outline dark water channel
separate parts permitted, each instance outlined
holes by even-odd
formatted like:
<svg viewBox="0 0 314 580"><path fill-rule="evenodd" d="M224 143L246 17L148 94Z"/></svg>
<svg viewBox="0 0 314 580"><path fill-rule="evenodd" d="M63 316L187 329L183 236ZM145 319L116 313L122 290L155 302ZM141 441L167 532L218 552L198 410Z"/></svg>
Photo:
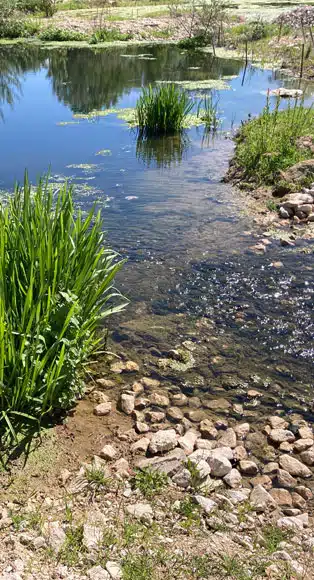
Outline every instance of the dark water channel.
<svg viewBox="0 0 314 580"><path fill-rule="evenodd" d="M114 327L112 348L138 361L143 372L162 377L168 387L172 385L190 394L200 394L202 399L220 398L244 405L244 415L256 419L274 406L311 415L313 408L314 319L313 314L313 246L300 244L291 249L282 248L274 240L264 256L257 256L248 249L262 232L243 211L243 198L229 185L221 182L233 150L232 140L222 132L213 140L207 138L202 127L192 128L183 137L142 142L116 114L91 118L72 118L76 114L87 114L94 110L134 107L142 85L161 80L204 82L210 79L224 79L228 87L217 92L223 130L229 132L250 114L257 114L264 107L267 89L293 85L293 80L284 79L269 71L249 68L244 79L242 61L218 59L201 52L189 53L170 46L128 46L101 50L59 48L49 51L36 47L4 47L0 49L0 188L4 193L12 188L15 179L22 180L25 167L33 181L50 168L51 181L56 189L66 178L74 185L76 204L87 211L95 200L102 206L105 225L110 243L129 261L118 279L119 288L131 299L131 304L118 320L110 322ZM193 365L185 370L160 367L158 360L167 356L168 351L182 344L186 352L192 353ZM191 92L191 97L199 98L207 91L200 87ZM249 397L246 390L256 388L263 396ZM236 413L224 401L220 412ZM282 261L282 267L276 269L272 263ZM311 88L307 88L306 98L311 99Z"/></svg>

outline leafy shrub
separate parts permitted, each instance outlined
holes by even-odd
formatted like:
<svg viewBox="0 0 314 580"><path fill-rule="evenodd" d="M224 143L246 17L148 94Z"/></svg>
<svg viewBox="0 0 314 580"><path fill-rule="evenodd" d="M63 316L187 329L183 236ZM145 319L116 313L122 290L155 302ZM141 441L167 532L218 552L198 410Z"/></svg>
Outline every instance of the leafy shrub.
<svg viewBox="0 0 314 580"><path fill-rule="evenodd" d="M273 184L280 171L300 161L311 157L311 150L299 148L297 141L299 137L307 135L314 136L314 109L306 108L303 103L295 100L294 104L290 101L286 110L279 110L280 99L278 98L272 111L269 98L261 115L244 124L241 129L237 140L235 160L238 166L243 169L244 176L260 183Z"/></svg>
<svg viewBox="0 0 314 580"><path fill-rule="evenodd" d="M112 282L122 263L116 261L116 254L103 246L104 239L100 214L92 210L84 221L80 212L75 216L71 190L64 185L55 201L51 188L40 181L34 192L25 177L24 188L16 186L14 194L6 207L0 207L0 449L17 442L21 435L28 436L31 430L36 430L43 418L68 408L83 389L84 366L103 338L95 335L104 318L123 307L121 301L115 308L107 302L118 293L112 290Z"/></svg>
<svg viewBox="0 0 314 580"><path fill-rule="evenodd" d="M14 39L15 38L23 37L24 28L24 24L22 19L9 18L0 23L0 38Z"/></svg>
<svg viewBox="0 0 314 580"><path fill-rule="evenodd" d="M197 35L199 36L194 36L186 38L183 39L179 41L178 45L180 48L187 49L196 49L200 47L203 47L207 45L207 41L206 37L202 35Z"/></svg>
<svg viewBox="0 0 314 580"><path fill-rule="evenodd" d="M173 84L167 84L154 88L151 86L142 89L142 93L137 102L136 109L138 124L140 132L148 135L167 134L174 133L182 129L184 120L193 108L193 103L185 92L181 90Z"/></svg>
<svg viewBox="0 0 314 580"><path fill-rule="evenodd" d="M66 41L81 41L86 40L87 36L82 33L75 31L68 30L52 27L48 27L40 32L39 37L42 41L55 41L59 42Z"/></svg>
<svg viewBox="0 0 314 580"><path fill-rule="evenodd" d="M104 42L122 41L126 41L132 39L132 34L128 33L122 33L117 29L111 29L103 28L94 32L91 36L89 40L90 44L96 44Z"/></svg>

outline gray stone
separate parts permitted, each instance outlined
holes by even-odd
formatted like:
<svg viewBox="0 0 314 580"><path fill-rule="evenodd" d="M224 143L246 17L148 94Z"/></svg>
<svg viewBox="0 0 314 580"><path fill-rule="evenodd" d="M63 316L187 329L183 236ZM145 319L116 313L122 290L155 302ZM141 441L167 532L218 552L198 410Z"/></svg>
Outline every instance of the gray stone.
<svg viewBox="0 0 314 580"><path fill-rule="evenodd" d="M217 430L213 424L209 419L206 419L200 422L200 431L203 439L216 439L218 434Z"/></svg>
<svg viewBox="0 0 314 580"><path fill-rule="evenodd" d="M167 429L169 430L159 431L153 434L149 447L149 451L154 454L172 450L176 447L178 442L176 433L174 429Z"/></svg>
<svg viewBox="0 0 314 580"><path fill-rule="evenodd" d="M142 421L137 421L135 425L136 431L141 434L149 432L149 425L146 423Z"/></svg>
<svg viewBox="0 0 314 580"><path fill-rule="evenodd" d="M63 529L58 522L48 522L44 528L45 534L47 538L47 541L50 547L57 553L60 551L66 539L66 535Z"/></svg>
<svg viewBox="0 0 314 580"><path fill-rule="evenodd" d="M135 406L135 397L134 393L123 393L121 394L120 403L121 409L125 414L130 415L131 415L134 410Z"/></svg>
<svg viewBox="0 0 314 580"><path fill-rule="evenodd" d="M244 439L250 431L250 427L249 423L243 423L235 426L234 430L239 439Z"/></svg>
<svg viewBox="0 0 314 580"><path fill-rule="evenodd" d="M137 504L127 505L125 509L127 513L135 518L141 520L139 521L151 523L153 516L153 511L151 505L147 503L135 503Z"/></svg>
<svg viewBox="0 0 314 580"><path fill-rule="evenodd" d="M294 434L290 431L285 429L277 428L271 430L269 437L271 441L277 444L279 444L283 442L287 442L290 443L294 442L295 438Z"/></svg>
<svg viewBox="0 0 314 580"><path fill-rule="evenodd" d="M294 443L294 450L296 453L300 453L305 451L313 446L313 439L309 438L310 439L302 439L303 438L300 439Z"/></svg>
<svg viewBox="0 0 314 580"><path fill-rule="evenodd" d="M94 411L93 411L96 416L105 416L109 414L111 412L112 408L112 403L108 401L109 402L104 402L97 405L94 409Z"/></svg>
<svg viewBox="0 0 314 580"><path fill-rule="evenodd" d="M103 530L101 527L91 524L85 523L83 527L83 546L89 550L96 550L100 545L101 541L103 537Z"/></svg>
<svg viewBox="0 0 314 580"><path fill-rule="evenodd" d="M298 460L288 455L284 455L279 458L279 463L281 468L286 471L291 475L305 478L310 477L312 473L310 469Z"/></svg>
<svg viewBox="0 0 314 580"><path fill-rule="evenodd" d="M217 508L217 503L210 499L206 497L200 495L196 495L195 498L197 502L206 513L209 514L214 510Z"/></svg>
<svg viewBox="0 0 314 580"><path fill-rule="evenodd" d="M302 452L300 456L302 460L306 465L313 466L314 464L314 446L313 446L307 450Z"/></svg>
<svg viewBox="0 0 314 580"><path fill-rule="evenodd" d="M112 445L108 444L103 447L99 454L101 458L102 458L106 460L112 460L115 458L116 458L118 452L117 451Z"/></svg>
<svg viewBox="0 0 314 580"><path fill-rule="evenodd" d="M279 518L276 523L278 527L282 529L286 529L303 530L303 528L308 526L308 514L306 513L307 514L302 514L297 516L285 517Z"/></svg>
<svg viewBox="0 0 314 580"><path fill-rule="evenodd" d="M213 450L211 455L207 460L211 469L211 474L215 477L223 477L231 471L232 467L231 463L227 457L220 453L213 454L215 451L219 452L220 450Z"/></svg>
<svg viewBox="0 0 314 580"><path fill-rule="evenodd" d="M244 446L243 445L239 445L235 447L233 451L234 459L235 461L239 461L244 460L247 458L247 452Z"/></svg>
<svg viewBox="0 0 314 580"><path fill-rule="evenodd" d="M204 479L210 475L211 471L211 469L207 461L205 460L201 460L197 462L196 467L197 465L198 474L201 479Z"/></svg>
<svg viewBox="0 0 314 580"><path fill-rule="evenodd" d="M182 449L176 449L162 457L146 458L140 460L136 462L135 466L140 469L144 469L148 468L154 471L158 471L167 475L171 477L177 473L181 469L183 464L186 459L186 455Z"/></svg>
<svg viewBox="0 0 314 580"><path fill-rule="evenodd" d="M108 572L112 580L120 580L123 578L123 574L121 566L116 562L112 561L107 561L106 565L106 569Z"/></svg>
<svg viewBox="0 0 314 580"><path fill-rule="evenodd" d="M232 502L232 504L236 505L243 502L247 501L251 492L250 489L242 489L240 490L229 490L226 495L228 499Z"/></svg>
<svg viewBox="0 0 314 580"><path fill-rule="evenodd" d="M109 573L103 568L99 565L97 565L88 570L87 575L90 580L111 580L111 577Z"/></svg>
<svg viewBox="0 0 314 580"><path fill-rule="evenodd" d="M188 400L188 398L182 393L178 393L171 396L171 403L178 407L185 406L187 406Z"/></svg>
<svg viewBox="0 0 314 580"><path fill-rule="evenodd" d="M196 449L202 449L211 450L216 448L217 447L217 443L215 440L211 440L205 439L199 438L201 439L197 439L196 444Z"/></svg>
<svg viewBox="0 0 314 580"><path fill-rule="evenodd" d="M245 475L251 475L253 476L257 474L258 472L258 468L255 462L254 462L250 460L241 460L239 463L240 471Z"/></svg>
<svg viewBox="0 0 314 580"><path fill-rule="evenodd" d="M270 491L270 493L273 498L277 504L277 505L282 506L292 506L292 497L288 490L281 488L275 488Z"/></svg>
<svg viewBox="0 0 314 580"><path fill-rule="evenodd" d="M314 435L312 429L309 427L304 426L299 428L299 434L301 438L307 439L309 438L314 439Z"/></svg>
<svg viewBox="0 0 314 580"><path fill-rule="evenodd" d="M191 482L191 474L189 470L185 468L184 468L173 476L172 481L177 485L180 487L185 488L189 487Z"/></svg>
<svg viewBox="0 0 314 580"><path fill-rule="evenodd" d="M275 462L268 462L263 468L263 473L266 474L276 474L279 468L279 464Z"/></svg>
<svg viewBox="0 0 314 580"><path fill-rule="evenodd" d="M279 486L285 488L289 489L293 489L297 484L297 480L290 475L287 471L282 469L278 469L277 474L277 482Z"/></svg>
<svg viewBox="0 0 314 580"><path fill-rule="evenodd" d="M228 486L232 488L238 488L242 481L242 477L238 470L234 468L233 468L223 479Z"/></svg>
<svg viewBox="0 0 314 580"><path fill-rule="evenodd" d="M271 426L272 429L285 429L287 428L289 424L284 418L277 416L270 416L269 418L269 422Z"/></svg>
<svg viewBox="0 0 314 580"><path fill-rule="evenodd" d="M254 487L250 495L250 502L251 504L257 512L263 512L269 509L273 509L276 507L276 503L270 494L266 491L262 485L258 485Z"/></svg>
<svg viewBox="0 0 314 580"><path fill-rule="evenodd" d="M212 450L211 455L215 457L216 456L222 456L226 457L229 461L233 460L234 456L233 450L229 447L225 446L221 446L223 447L218 447Z"/></svg>
<svg viewBox="0 0 314 580"><path fill-rule="evenodd" d="M195 444L197 440L197 434L194 430L190 430L186 432L184 436L179 438L178 441L179 446L184 450L187 455L193 452Z"/></svg>
<svg viewBox="0 0 314 580"><path fill-rule="evenodd" d="M170 407L167 411L167 413L166 413L169 420L175 422L179 422L183 420L184 416L180 408L176 407Z"/></svg>
<svg viewBox="0 0 314 580"><path fill-rule="evenodd" d="M131 445L130 450L133 453L146 453L147 450L150 442L150 439L146 437L143 437Z"/></svg>
<svg viewBox="0 0 314 580"><path fill-rule="evenodd" d="M224 431L219 439L218 444L226 447L235 448L236 446L237 441L235 432L233 428L229 428L225 431Z"/></svg>
<svg viewBox="0 0 314 580"><path fill-rule="evenodd" d="M160 407L168 407L170 402L168 396L164 394L160 393L153 393L149 398L151 405L154 405Z"/></svg>

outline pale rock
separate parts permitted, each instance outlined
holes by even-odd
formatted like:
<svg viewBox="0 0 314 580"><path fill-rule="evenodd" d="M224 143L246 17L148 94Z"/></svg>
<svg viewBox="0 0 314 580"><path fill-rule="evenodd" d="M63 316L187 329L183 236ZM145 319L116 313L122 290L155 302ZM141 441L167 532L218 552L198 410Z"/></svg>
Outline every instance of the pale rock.
<svg viewBox="0 0 314 580"><path fill-rule="evenodd" d="M140 398L136 398L135 401L135 409L139 411L142 411L149 406L149 399L147 399L142 397Z"/></svg>
<svg viewBox="0 0 314 580"><path fill-rule="evenodd" d="M130 393L123 393L121 394L120 403L121 409L125 414L130 415L131 415L134 410L135 406L135 397L134 393L128 392Z"/></svg>
<svg viewBox="0 0 314 580"><path fill-rule="evenodd" d="M217 438L218 432L214 425L213 424L209 419L206 419L200 422L200 430L202 438L212 440Z"/></svg>
<svg viewBox="0 0 314 580"><path fill-rule="evenodd" d="M123 576L122 568L121 567L117 562L111 561L107 561L106 565L106 569L109 574L111 579L114 580L122 580Z"/></svg>
<svg viewBox="0 0 314 580"><path fill-rule="evenodd" d="M199 409L194 409L196 410L191 410L186 413L187 418L194 423L199 423L203 421L205 417L205 414L203 410Z"/></svg>
<svg viewBox="0 0 314 580"><path fill-rule="evenodd" d="M271 430L269 437L274 444L279 444L286 441L286 442L290 443L294 442L295 438L294 434L290 431L285 429L277 428Z"/></svg>
<svg viewBox="0 0 314 580"><path fill-rule="evenodd" d="M187 406L188 402L188 400L187 396L182 393L178 393L171 396L171 403L178 407L185 406Z"/></svg>
<svg viewBox="0 0 314 580"><path fill-rule="evenodd" d="M111 580L111 577L109 573L103 568L99 565L93 567L87 571L87 575L90 580Z"/></svg>
<svg viewBox="0 0 314 580"><path fill-rule="evenodd" d="M235 432L233 428L229 428L225 431L224 431L219 439L218 444L226 447L235 448L236 446L237 441Z"/></svg>
<svg viewBox="0 0 314 580"><path fill-rule="evenodd" d="M307 438L302 438L300 439L294 443L294 450L296 453L300 453L307 450L308 449L313 446L313 439L311 438L305 439Z"/></svg>
<svg viewBox="0 0 314 580"><path fill-rule="evenodd" d="M286 529L303 530L303 528L308 526L308 515L307 513L296 516L286 517L279 518L276 523L278 527L282 529Z"/></svg>
<svg viewBox="0 0 314 580"><path fill-rule="evenodd" d="M108 444L103 447L99 454L102 459L109 460L109 461L115 459L118 453L117 451L112 445Z"/></svg>
<svg viewBox="0 0 314 580"><path fill-rule="evenodd" d="M170 402L168 396L167 396L164 394L158 393L156 392L151 395L150 395L149 399L151 404L152 405L160 407L168 407Z"/></svg>
<svg viewBox="0 0 314 580"><path fill-rule="evenodd" d="M249 489L242 489L240 490L229 490L227 493L227 497L232 503L232 504L236 505L243 502L247 501L251 492Z"/></svg>
<svg viewBox="0 0 314 580"><path fill-rule="evenodd" d="M67 469L62 469L60 473L60 477L59 478L63 486L65 486L68 481L71 477L71 472Z"/></svg>
<svg viewBox="0 0 314 580"><path fill-rule="evenodd" d="M52 522L47 522L44 527L44 531L49 545L57 554L60 551L66 539L66 535L63 529L58 522L54 521Z"/></svg>
<svg viewBox="0 0 314 580"><path fill-rule="evenodd" d="M303 426L299 428L299 434L302 439L307 439L311 438L313 441L314 437L314 434L311 428Z"/></svg>
<svg viewBox="0 0 314 580"><path fill-rule="evenodd" d="M201 401L199 397L193 396L195 397L190 397L188 401L189 406L195 408L200 408L201 406Z"/></svg>
<svg viewBox="0 0 314 580"><path fill-rule="evenodd" d="M214 510L217 508L217 503L210 499L201 495L195 495L195 499L202 509L208 514L209 514Z"/></svg>
<svg viewBox="0 0 314 580"><path fill-rule="evenodd" d="M140 460L136 462L135 467L142 469L148 468L153 471L164 473L170 477L173 477L182 467L186 459L186 456L183 450L178 448L165 455L161 457L145 458Z"/></svg>
<svg viewBox="0 0 314 580"><path fill-rule="evenodd" d="M296 487L297 483L297 480L290 475L286 470L282 469L278 469L277 474L277 482L279 486L285 488L290 489Z"/></svg>
<svg viewBox="0 0 314 580"><path fill-rule="evenodd" d="M112 465L112 467L117 473L123 477L129 477L130 475L130 467L128 461L124 458L122 458L118 460Z"/></svg>
<svg viewBox="0 0 314 580"><path fill-rule="evenodd" d="M150 452L154 454L172 450L177 446L177 437L176 433L174 429L166 429L168 430L160 431L154 433L150 442L149 447Z"/></svg>
<svg viewBox="0 0 314 580"><path fill-rule="evenodd" d="M109 401L98 404L94 409L94 411L93 411L96 416L105 416L107 415L111 412L112 408L112 403Z"/></svg>
<svg viewBox="0 0 314 580"><path fill-rule="evenodd" d="M143 386L147 389L149 390L158 388L160 385L160 381L149 377L143 377L140 381Z"/></svg>
<svg viewBox="0 0 314 580"><path fill-rule="evenodd" d="M234 429L234 430L236 434L239 439L245 439L245 438L250 431L250 427L249 423L241 423L243 424L236 425Z"/></svg>
<svg viewBox="0 0 314 580"><path fill-rule="evenodd" d="M292 506L292 497L288 490L281 488L275 488L270 491L270 493L273 498L279 507L280 506Z"/></svg>
<svg viewBox="0 0 314 580"><path fill-rule="evenodd" d="M195 444L197 440L197 434L194 430L190 430L185 433L185 435L179 438L178 441L179 446L184 450L187 455L193 452Z"/></svg>
<svg viewBox="0 0 314 580"><path fill-rule="evenodd" d="M257 512L263 512L269 509L273 509L276 507L276 503L271 495L265 490L263 486L257 485L252 491L250 495L250 502L251 504Z"/></svg>
<svg viewBox="0 0 314 580"><path fill-rule="evenodd" d="M267 475L263 474L264 475L258 475L250 480L250 484L254 487L258 485L262 485L266 490L268 490L272 488L272 482L271 478Z"/></svg>
<svg viewBox="0 0 314 580"><path fill-rule="evenodd" d="M304 486L300 485L295 488L295 492L297 493L307 501L310 501L312 498L313 500L313 492L308 488Z"/></svg>
<svg viewBox="0 0 314 580"><path fill-rule="evenodd" d="M167 409L167 413L166 413L169 420L175 422L180 422L183 420L184 416L180 408L176 407L171 407Z"/></svg>
<svg viewBox="0 0 314 580"><path fill-rule="evenodd" d="M196 464L202 460L208 461L208 460L212 455L212 450L204 449L198 449L191 454L190 453L189 460L195 463Z"/></svg>
<svg viewBox="0 0 314 580"><path fill-rule="evenodd" d="M153 511L151 505L147 503L135 503L137 504L127 505L125 509L128 514L128 515L132 516L137 519L143 522L151 523L153 516Z"/></svg>
<svg viewBox="0 0 314 580"><path fill-rule="evenodd" d="M223 477L228 474L232 470L232 466L229 460L224 454L220 453L221 449L216 449L211 452L211 456L209 456L207 460L211 469L211 474L215 477Z"/></svg>
<svg viewBox="0 0 314 580"><path fill-rule="evenodd" d="M293 507L301 510L305 509L306 505L306 501L302 496L295 492L294 492L290 495L292 495L292 499Z"/></svg>
<svg viewBox="0 0 314 580"><path fill-rule="evenodd" d="M136 382L133 383L132 387L132 391L133 391L135 395L139 395L139 394L143 393L144 389L144 387L141 383L136 381Z"/></svg>
<svg viewBox="0 0 314 580"><path fill-rule="evenodd" d="M211 469L207 461L205 460L200 460L196 465L198 471L198 475L201 479L205 479L206 478L210 475L211 471Z"/></svg>
<svg viewBox="0 0 314 580"><path fill-rule="evenodd" d="M95 550L99 548L101 541L103 537L103 530L101 527L94 525L85 523L83 527L83 544L86 549L91 550Z"/></svg>
<svg viewBox="0 0 314 580"><path fill-rule="evenodd" d="M238 461L245 460L247 457L247 452L244 446L240 445L239 445L235 447L233 451L234 456L234 460L240 462Z"/></svg>
<svg viewBox="0 0 314 580"><path fill-rule="evenodd" d="M146 418L153 423L158 423L163 422L166 416L164 412L158 411L148 411L146 414Z"/></svg>
<svg viewBox="0 0 314 580"><path fill-rule="evenodd" d="M233 460L234 456L233 451L230 447L224 446L220 447L218 447L213 449L211 453L211 454L213 457L218 456L218 457L222 456L226 457L229 461Z"/></svg>
<svg viewBox="0 0 314 580"><path fill-rule="evenodd" d="M291 557L287 552L282 550L279 550L273 553L273 558L285 561L291 561L292 558Z"/></svg>
<svg viewBox="0 0 314 580"><path fill-rule="evenodd" d="M109 401L109 400L108 396L103 393L102 391L96 389L92 391L91 391L89 395L89 398L92 402L97 403L105 403Z"/></svg>
<svg viewBox="0 0 314 580"><path fill-rule="evenodd" d="M276 474L279 468L279 464L275 462L268 462L263 468L263 473L266 474Z"/></svg>
<svg viewBox="0 0 314 580"><path fill-rule="evenodd" d="M282 206L280 206L279 209L279 216L283 219L289 219L293 214L293 213L290 208L289 210L287 207L287 209Z"/></svg>
<svg viewBox="0 0 314 580"><path fill-rule="evenodd" d="M198 438L196 442L196 449L202 449L211 450L216 448L217 446L217 442L218 441L199 438Z"/></svg>
<svg viewBox="0 0 314 580"><path fill-rule="evenodd" d="M135 425L136 431L141 434L149 432L149 425L147 425L147 423L141 421L137 421Z"/></svg>
<svg viewBox="0 0 314 580"><path fill-rule="evenodd" d="M127 372L138 372L139 370L139 364L134 361L129 360L125 362L124 369Z"/></svg>
<svg viewBox="0 0 314 580"><path fill-rule="evenodd" d="M189 487L191 483L191 474L189 470L185 468L184 469L175 474L172 478L172 480L176 485L180 487L185 488Z"/></svg>
<svg viewBox="0 0 314 580"><path fill-rule="evenodd" d="M293 451L293 444L289 443L286 440L279 445L279 449L281 452L288 453L292 453Z"/></svg>
<svg viewBox="0 0 314 580"><path fill-rule="evenodd" d="M240 471L245 475L256 475L258 472L258 468L256 464L256 463L251 460L241 460L239 463Z"/></svg>
<svg viewBox="0 0 314 580"><path fill-rule="evenodd" d="M314 464L314 446L313 446L307 450L302 452L300 456L302 460L306 465L313 466Z"/></svg>
<svg viewBox="0 0 314 580"><path fill-rule="evenodd" d="M150 442L150 439L146 437L143 437L131 445L130 450L133 453L146 453L147 450Z"/></svg>
<svg viewBox="0 0 314 580"><path fill-rule="evenodd" d="M108 379L98 378L100 379L96 379L97 385L98 383L101 387L110 389L115 387L116 385L115 381L111 380L112 379Z"/></svg>
<svg viewBox="0 0 314 580"><path fill-rule="evenodd" d="M305 571L301 564L298 561L294 560L290 560L289 564L290 568L294 573L298 575L298 577L303 577L304 579L304 575Z"/></svg>
<svg viewBox="0 0 314 580"><path fill-rule="evenodd" d="M239 487L242 481L242 477L238 470L234 468L233 468L227 475L223 477L224 482L231 488L235 488Z"/></svg>
<svg viewBox="0 0 314 580"><path fill-rule="evenodd" d="M277 416L270 416L269 418L269 422L271 426L272 429L286 429L289 425L289 424L286 420L281 417Z"/></svg>
<svg viewBox="0 0 314 580"><path fill-rule="evenodd" d="M304 478L309 477L313 474L310 469L298 460L288 455L284 455L279 458L279 463L281 468L289 473L290 475Z"/></svg>

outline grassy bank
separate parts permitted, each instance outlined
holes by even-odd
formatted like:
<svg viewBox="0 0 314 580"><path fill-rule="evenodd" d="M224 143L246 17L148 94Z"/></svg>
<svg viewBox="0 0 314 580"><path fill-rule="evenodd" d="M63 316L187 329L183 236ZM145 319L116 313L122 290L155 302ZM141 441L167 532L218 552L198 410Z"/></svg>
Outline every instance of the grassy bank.
<svg viewBox="0 0 314 580"><path fill-rule="evenodd" d="M41 423L70 407L78 395L82 392L85 367L91 354L100 346L104 334L97 332L104 318L121 308L121 300L118 296L118 305L114 306L111 301L117 294L112 286L115 275L122 265L114 252L105 247L100 214L91 211L85 220L74 209L71 190L64 186L56 199L47 185L40 182L34 191L26 179L23 188L17 186L7 206L0 208L0 375L0 450L20 443L23 436L28 438L31 432L38 432Z"/></svg>

